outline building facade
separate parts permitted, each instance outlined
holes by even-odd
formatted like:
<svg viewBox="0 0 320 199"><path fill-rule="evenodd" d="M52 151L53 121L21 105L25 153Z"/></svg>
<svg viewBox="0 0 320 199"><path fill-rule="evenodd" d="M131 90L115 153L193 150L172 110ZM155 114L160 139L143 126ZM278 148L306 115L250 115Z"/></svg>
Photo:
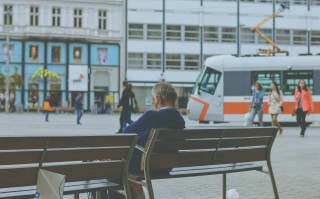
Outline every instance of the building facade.
<svg viewBox="0 0 320 199"><path fill-rule="evenodd" d="M122 54L124 41L123 37L124 33L124 4L122 0L94 0L90 1L78 0L33 0L29 1L19 0L3 0L0 4L0 99L4 109L4 94L6 90L5 80L8 74L10 78L9 91L10 89L9 99L14 98L15 104L20 105L26 110L38 109L42 104L45 97L51 95L55 106L73 106L75 96L80 92L84 95L84 110L90 110L97 101L107 99L114 102L119 99L120 79L124 79L124 62Z"/></svg>
<svg viewBox="0 0 320 199"><path fill-rule="evenodd" d="M126 72L127 79L132 82L142 107L151 107L150 93L152 84L159 81L167 81L172 83L177 89L180 100L179 105L182 109L186 107L187 99L194 86L197 77L202 67L203 60L210 56L225 54L242 55L252 55L257 54L258 49L273 49L261 36L251 32L250 27L254 26L273 13L273 7L272 0L240 0L240 23L237 23L237 1L233 0L159 0L142 1L138 0L128 0L128 66ZM275 30L271 19L259 29L267 36L272 39L272 32L275 31L275 41L281 49L289 51L289 55L310 54L317 55L320 51L320 12L320 0L311 0L308 8L308 0L291 0L289 1L276 1L276 11L280 7L280 3L290 2L290 9L282 12L275 20ZM240 26L239 39L239 47L237 43L237 26ZM165 15L162 13L165 7ZM310 39L307 38L310 32Z"/></svg>

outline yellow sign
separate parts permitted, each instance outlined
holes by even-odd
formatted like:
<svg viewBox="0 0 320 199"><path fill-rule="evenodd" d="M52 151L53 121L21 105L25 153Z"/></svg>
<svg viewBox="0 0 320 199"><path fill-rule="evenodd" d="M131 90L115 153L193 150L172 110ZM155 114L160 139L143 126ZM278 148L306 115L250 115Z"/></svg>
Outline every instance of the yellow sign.
<svg viewBox="0 0 320 199"><path fill-rule="evenodd" d="M114 103L114 96L108 95L105 97L105 103L109 102L108 101L112 104Z"/></svg>
<svg viewBox="0 0 320 199"><path fill-rule="evenodd" d="M33 78L37 76L41 78L42 80L45 77L51 77L60 78L60 76L56 73L42 68L44 67L40 66L37 71L33 74L31 78Z"/></svg>

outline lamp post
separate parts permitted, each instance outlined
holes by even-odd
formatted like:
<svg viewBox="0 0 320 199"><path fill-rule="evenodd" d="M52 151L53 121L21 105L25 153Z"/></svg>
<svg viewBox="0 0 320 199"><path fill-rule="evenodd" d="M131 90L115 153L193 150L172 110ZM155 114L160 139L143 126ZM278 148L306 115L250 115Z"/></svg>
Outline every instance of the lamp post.
<svg viewBox="0 0 320 199"><path fill-rule="evenodd" d="M6 42L6 84L5 99L6 103L5 106L5 110L7 114L9 111L9 92L10 74L10 65L9 67L10 61L10 51L13 49L10 49L9 40L9 27L11 12L11 7L8 7L6 12L5 14L7 15L6 20L7 29Z"/></svg>

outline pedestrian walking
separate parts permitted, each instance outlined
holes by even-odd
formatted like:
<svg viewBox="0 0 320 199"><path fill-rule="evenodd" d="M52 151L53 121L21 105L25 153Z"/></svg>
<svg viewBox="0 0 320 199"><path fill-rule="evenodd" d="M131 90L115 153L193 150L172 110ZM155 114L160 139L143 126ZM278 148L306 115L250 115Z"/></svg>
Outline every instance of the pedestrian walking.
<svg viewBox="0 0 320 199"><path fill-rule="evenodd" d="M80 123L81 125L80 120L83 114L83 109L82 94L80 93L79 92L75 100L75 106L77 114L77 124L80 125Z"/></svg>
<svg viewBox="0 0 320 199"><path fill-rule="evenodd" d="M127 122L128 124L132 124L133 122L131 118L132 111L133 113L135 110L135 106L137 106L137 101L135 95L134 91L133 93L133 88L132 84L128 84L128 87L131 93L130 94L129 104L130 108L128 112Z"/></svg>
<svg viewBox="0 0 320 199"><path fill-rule="evenodd" d="M53 111L54 110L52 105L52 101L50 96L47 96L44 101L43 105L43 109L45 114L45 121L48 122L49 122L48 117L49 119L49 113Z"/></svg>
<svg viewBox="0 0 320 199"><path fill-rule="evenodd" d="M253 88L252 102L251 102L249 110L250 114L249 116L249 120L247 126L252 127L256 115L258 114L259 124L259 126L263 126L263 100L264 94L262 85L258 82L256 82L254 87Z"/></svg>
<svg viewBox="0 0 320 199"><path fill-rule="evenodd" d="M310 90L307 86L304 80L300 80L296 89L295 90L295 94L294 96L296 103L295 107L296 111L296 119L299 126L300 124L301 129L300 136L303 137L305 136L305 133L307 126L305 121L307 113L308 115L313 112L314 112L314 107L311 95Z"/></svg>
<svg viewBox="0 0 320 199"><path fill-rule="evenodd" d="M128 113L130 109L129 101L131 96L131 93L128 86L129 86L127 81L123 81L123 83L122 84L124 89L122 93L122 96L120 100L119 105L116 107L122 107L121 113L120 116L120 125L119 129L117 133L123 133L123 130L126 126L126 122L128 121L127 116L128 118L129 113Z"/></svg>
<svg viewBox="0 0 320 199"><path fill-rule="evenodd" d="M277 126L279 131L280 136L283 132L283 129L278 121L278 114L282 113L283 111L283 94L281 90L279 90L278 85L276 82L272 82L271 85L271 90L269 94L268 107L269 105L268 111L271 116L272 124L272 126Z"/></svg>
<svg viewBox="0 0 320 199"><path fill-rule="evenodd" d="M15 112L16 111L15 102L15 95L14 91L10 91L9 98L9 106L10 104L9 112Z"/></svg>
<svg viewBox="0 0 320 199"><path fill-rule="evenodd" d="M101 114L102 112L102 97L98 97L97 104L97 114Z"/></svg>

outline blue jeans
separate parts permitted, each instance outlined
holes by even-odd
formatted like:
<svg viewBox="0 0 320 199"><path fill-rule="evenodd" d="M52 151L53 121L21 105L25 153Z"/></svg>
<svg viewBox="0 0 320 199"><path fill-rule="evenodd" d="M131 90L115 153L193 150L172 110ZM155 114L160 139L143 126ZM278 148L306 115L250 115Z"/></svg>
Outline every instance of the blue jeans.
<svg viewBox="0 0 320 199"><path fill-rule="evenodd" d="M258 110L257 110L254 108L251 109L250 113L250 117L248 125L248 127L252 127L253 125L254 120L256 115L258 114L259 123L259 127L260 125L262 128L263 124L263 106L260 106L262 107Z"/></svg>
<svg viewBox="0 0 320 199"><path fill-rule="evenodd" d="M78 109L76 110L77 112L77 124L80 124L80 120L83 114L82 111L82 109Z"/></svg>
<svg viewBox="0 0 320 199"><path fill-rule="evenodd" d="M46 117L45 115L45 120L48 121L49 113L49 111L45 111Z"/></svg>

